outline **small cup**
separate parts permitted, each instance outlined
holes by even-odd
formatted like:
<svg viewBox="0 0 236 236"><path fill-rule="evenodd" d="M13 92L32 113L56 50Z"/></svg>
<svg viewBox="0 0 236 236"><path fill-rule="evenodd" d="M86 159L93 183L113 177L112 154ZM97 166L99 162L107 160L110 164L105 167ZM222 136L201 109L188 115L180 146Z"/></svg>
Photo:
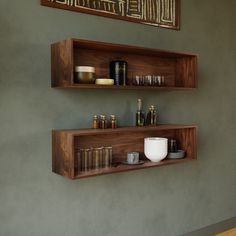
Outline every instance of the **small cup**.
<svg viewBox="0 0 236 236"><path fill-rule="evenodd" d="M178 151L177 141L175 139L172 139L168 140L168 146L169 144L168 150L170 153L174 153Z"/></svg>
<svg viewBox="0 0 236 236"><path fill-rule="evenodd" d="M139 163L139 153L137 152L129 152L127 155L127 163L130 164L135 164Z"/></svg>

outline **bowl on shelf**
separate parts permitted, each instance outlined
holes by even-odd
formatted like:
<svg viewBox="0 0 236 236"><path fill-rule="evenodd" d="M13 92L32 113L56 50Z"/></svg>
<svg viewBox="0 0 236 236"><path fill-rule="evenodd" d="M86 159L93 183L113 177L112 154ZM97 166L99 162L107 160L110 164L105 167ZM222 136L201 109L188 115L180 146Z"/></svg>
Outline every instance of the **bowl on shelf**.
<svg viewBox="0 0 236 236"><path fill-rule="evenodd" d="M154 162L158 162L162 160L167 156L168 152L168 140L167 138L157 137L149 137L144 139L144 152L145 156L151 161Z"/></svg>

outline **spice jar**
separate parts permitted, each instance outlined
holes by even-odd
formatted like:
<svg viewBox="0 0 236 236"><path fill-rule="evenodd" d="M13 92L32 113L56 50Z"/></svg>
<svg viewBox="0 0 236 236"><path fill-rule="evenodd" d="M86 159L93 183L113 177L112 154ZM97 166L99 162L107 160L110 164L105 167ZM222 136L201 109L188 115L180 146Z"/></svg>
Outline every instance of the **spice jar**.
<svg viewBox="0 0 236 236"><path fill-rule="evenodd" d="M94 115L92 127L94 129L99 129L99 119L97 115Z"/></svg>
<svg viewBox="0 0 236 236"><path fill-rule="evenodd" d="M106 129L107 127L107 120L105 115L101 115L100 118L100 128L102 129Z"/></svg>
<svg viewBox="0 0 236 236"><path fill-rule="evenodd" d="M127 62L125 61L119 60L115 60L117 61L111 61L110 64L110 75L111 79L113 79L116 85L126 85L127 75Z"/></svg>
<svg viewBox="0 0 236 236"><path fill-rule="evenodd" d="M115 115L111 115L110 118L110 126L112 129L116 129L117 127L117 121Z"/></svg>

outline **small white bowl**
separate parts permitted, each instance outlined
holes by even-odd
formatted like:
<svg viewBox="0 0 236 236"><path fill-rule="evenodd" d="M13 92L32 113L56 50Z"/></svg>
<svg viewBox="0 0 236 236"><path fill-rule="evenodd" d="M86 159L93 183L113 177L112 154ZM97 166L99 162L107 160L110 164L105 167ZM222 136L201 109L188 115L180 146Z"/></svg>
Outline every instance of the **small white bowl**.
<svg viewBox="0 0 236 236"><path fill-rule="evenodd" d="M167 156L168 152L168 140L167 138L155 137L149 137L144 139L144 153L147 158L153 162L158 162L162 160Z"/></svg>

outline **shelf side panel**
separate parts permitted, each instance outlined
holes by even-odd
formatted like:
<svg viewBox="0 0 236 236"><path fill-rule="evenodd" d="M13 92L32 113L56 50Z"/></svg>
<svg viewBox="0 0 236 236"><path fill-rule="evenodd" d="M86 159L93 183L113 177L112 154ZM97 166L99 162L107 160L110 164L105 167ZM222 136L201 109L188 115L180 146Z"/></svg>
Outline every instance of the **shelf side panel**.
<svg viewBox="0 0 236 236"><path fill-rule="evenodd" d="M65 132L61 132L53 131L52 134L52 171L56 173L71 179L73 179L75 175L75 170L74 165L75 167L74 158L74 150L72 147L74 146L73 141L73 136L68 134Z"/></svg>
<svg viewBox="0 0 236 236"><path fill-rule="evenodd" d="M73 44L72 40L66 40L61 42L51 45L51 73L52 79L51 86L53 87L57 87L61 86L64 87L72 85L73 81Z"/></svg>
<svg viewBox="0 0 236 236"><path fill-rule="evenodd" d="M192 88L196 88L197 86L197 56L185 56L187 57L178 58L176 62L176 86L179 87Z"/></svg>
<svg viewBox="0 0 236 236"><path fill-rule="evenodd" d="M186 157L192 158L193 159L197 159L197 137L196 128L190 128L188 129L182 129L176 130L176 138L178 142L179 146L179 149L185 150L186 152Z"/></svg>

